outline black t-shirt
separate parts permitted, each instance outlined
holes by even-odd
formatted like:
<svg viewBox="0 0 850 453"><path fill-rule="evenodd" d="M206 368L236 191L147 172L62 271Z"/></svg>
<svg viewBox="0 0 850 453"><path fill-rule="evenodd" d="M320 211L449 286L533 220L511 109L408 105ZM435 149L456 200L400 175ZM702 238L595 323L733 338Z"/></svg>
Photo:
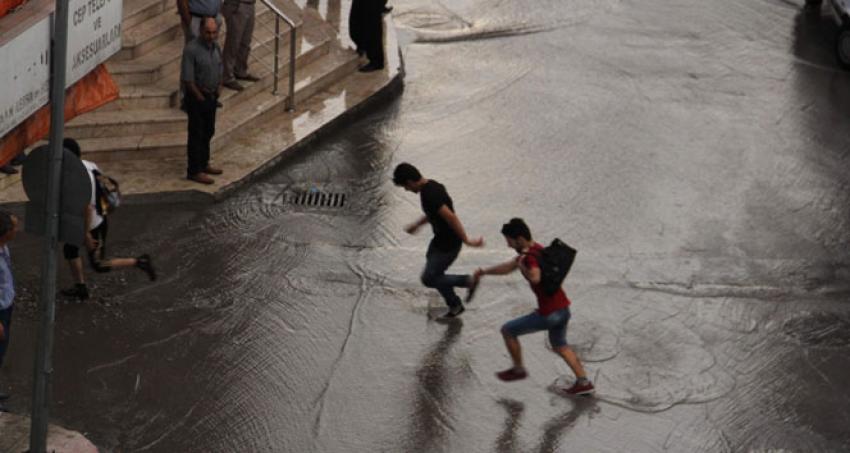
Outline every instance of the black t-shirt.
<svg viewBox="0 0 850 453"><path fill-rule="evenodd" d="M462 240L454 231L438 212L441 207L445 204L454 213L453 203L444 186L436 181L430 179L422 188L420 192L421 202L422 208L432 227L434 235L432 243L435 247L441 250L452 250L461 246Z"/></svg>

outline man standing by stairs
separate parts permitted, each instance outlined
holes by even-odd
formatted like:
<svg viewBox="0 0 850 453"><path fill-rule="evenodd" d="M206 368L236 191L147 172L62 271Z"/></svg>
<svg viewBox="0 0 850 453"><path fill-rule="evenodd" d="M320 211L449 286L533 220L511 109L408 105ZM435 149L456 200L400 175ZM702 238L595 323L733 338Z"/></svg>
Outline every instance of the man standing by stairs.
<svg viewBox="0 0 850 453"><path fill-rule="evenodd" d="M384 68L383 30L383 15L386 9L386 0L352 0L349 21L349 35L357 47L357 51L360 56L366 55L370 63L359 68L359 72L371 72L380 70Z"/></svg>
<svg viewBox="0 0 850 453"><path fill-rule="evenodd" d="M210 166L210 143L215 131L216 111L218 107L218 100L222 87L222 78L223 70L221 50L217 42L218 34L218 25L212 17L203 19L201 36L187 44L184 49L181 65L181 80L184 85L186 111L188 115L187 168L187 179L203 184L211 184L215 182L209 175L221 175L222 170Z"/></svg>
<svg viewBox="0 0 850 453"><path fill-rule="evenodd" d="M222 11L227 27L223 56L224 60L224 87L241 92L244 88L237 80L256 82L259 78L248 73L248 60L250 53L255 17L255 0L224 0Z"/></svg>

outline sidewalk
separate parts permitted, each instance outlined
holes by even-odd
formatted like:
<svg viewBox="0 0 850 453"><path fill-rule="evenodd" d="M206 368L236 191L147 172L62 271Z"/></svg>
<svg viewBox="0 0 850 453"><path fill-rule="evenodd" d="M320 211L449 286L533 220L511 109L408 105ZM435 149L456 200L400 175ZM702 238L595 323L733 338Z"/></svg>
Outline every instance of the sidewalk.
<svg viewBox="0 0 850 453"><path fill-rule="evenodd" d="M156 162L144 161L144 166L138 161L97 162L104 172L120 180L125 202L134 203L168 202L190 200L216 201L223 198L271 169L283 159L305 148L321 135L346 124L371 106L397 95L402 90L403 63L395 29L389 14L385 18L386 70L366 74L356 72L298 104L295 112L281 112L239 132L224 149L214 152L212 162L225 170L225 175L217 176L215 185L205 186L187 181L184 176L185 156L180 159L164 159ZM0 412L0 453L23 453L29 448L30 417ZM48 438L48 451L59 453L97 453L97 448L80 434L51 425ZM27 201L19 175L0 176L0 205L19 207Z"/></svg>
<svg viewBox="0 0 850 453"><path fill-rule="evenodd" d="M28 450L30 433L30 418L7 413L0 413L0 452L7 453L22 453ZM48 430L47 451L53 453L98 453L98 449L88 440L80 434L51 424Z"/></svg>
<svg viewBox="0 0 850 453"><path fill-rule="evenodd" d="M131 203L169 202L195 200L219 200L274 167L278 162L305 147L321 135L347 122L374 103L393 96L402 90L403 63L392 17L386 15L385 22L386 70L369 73L356 72L296 105L296 111L275 114L239 132L226 147L213 153L211 163L226 170L224 175L216 176L216 185L204 186L185 179L185 156L171 159L137 161L131 160L97 162L104 172L119 179L125 201ZM18 205L27 201L19 175L0 176L0 205Z"/></svg>

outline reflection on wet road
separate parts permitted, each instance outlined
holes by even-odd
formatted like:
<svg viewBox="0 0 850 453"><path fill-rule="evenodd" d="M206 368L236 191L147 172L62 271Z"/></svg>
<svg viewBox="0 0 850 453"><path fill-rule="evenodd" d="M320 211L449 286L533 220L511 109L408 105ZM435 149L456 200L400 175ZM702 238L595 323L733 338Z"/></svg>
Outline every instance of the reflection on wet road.
<svg viewBox="0 0 850 453"><path fill-rule="evenodd" d="M402 98L316 145L314 152L287 160L278 171L225 202L185 214L181 206L128 208L117 217L115 235L155 244L165 275L155 286L108 281L121 315L108 317L99 305L62 308L57 345L56 417L115 451L200 452L362 452L767 451L847 451L850 447L850 353L848 170L850 75L837 69L830 48L835 27L826 13L805 13L800 1L465 1L395 0L394 16L405 37L406 87ZM441 324L429 319L442 305L438 295L418 283L428 237L404 235L402 226L419 215L419 200L389 183L389 172L400 161L409 161L447 186L467 230L488 240L485 249L464 251L454 268L463 273L510 257L498 229L511 216L525 217L539 241L562 237L580 251L566 289L574 305L568 337L598 386L598 398L572 400L550 390L572 378L540 334L521 338L530 378L508 386L492 375L509 363L498 329L503 322L533 309L531 293L519 277L486 281L461 323ZM307 190L345 193L347 206L337 210L291 205L285 193ZM15 353L13 373L20 386L29 367L24 346ZM112 249L134 247L126 238Z"/></svg>

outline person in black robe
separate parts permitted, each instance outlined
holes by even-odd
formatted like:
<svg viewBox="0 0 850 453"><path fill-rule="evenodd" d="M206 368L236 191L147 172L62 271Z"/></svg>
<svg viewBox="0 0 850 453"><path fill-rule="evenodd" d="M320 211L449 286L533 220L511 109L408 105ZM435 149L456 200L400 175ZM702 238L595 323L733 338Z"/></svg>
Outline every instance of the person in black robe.
<svg viewBox="0 0 850 453"><path fill-rule="evenodd" d="M352 0L352 4L349 19L349 33L352 40L355 44L359 55L366 55L370 62L358 69L362 72L370 72L384 69L383 28L383 16L386 6L386 0Z"/></svg>

